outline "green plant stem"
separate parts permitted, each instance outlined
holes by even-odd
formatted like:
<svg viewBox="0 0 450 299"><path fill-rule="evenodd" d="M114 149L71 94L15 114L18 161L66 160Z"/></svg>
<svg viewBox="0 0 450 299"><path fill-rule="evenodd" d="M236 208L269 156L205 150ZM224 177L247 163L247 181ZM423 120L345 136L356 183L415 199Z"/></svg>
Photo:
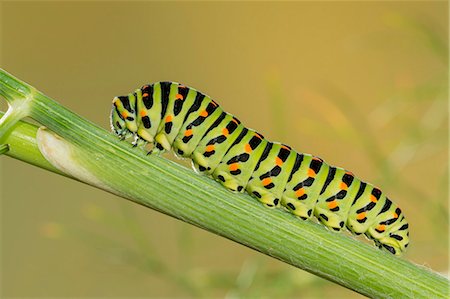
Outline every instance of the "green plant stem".
<svg viewBox="0 0 450 299"><path fill-rule="evenodd" d="M9 145L7 144L3 144L1 145L0 146L0 155L4 154L9 151Z"/></svg>
<svg viewBox="0 0 450 299"><path fill-rule="evenodd" d="M84 171L78 172L68 169L69 175L145 206L182 220L232 240L368 296L380 298L448 298L449 282L446 278L430 270L378 250L343 234L334 233L311 221L302 221L281 210L269 210L247 195L231 193L209 178L198 175L187 169L166 159L154 155L146 156L145 152L117 139L110 133L73 113L33 88L4 71L0 71L0 93L10 102L32 98L28 111L30 116L60 136L62 140L45 130L38 131L37 144L41 150L51 144L57 153L45 154L52 159L54 166L67 160ZM14 149L15 143L7 137L4 142ZM26 161L27 151L15 157ZM88 179L78 173L89 173Z"/></svg>
<svg viewBox="0 0 450 299"><path fill-rule="evenodd" d="M0 134L0 140L2 140L4 152L1 153L47 170L63 175L69 176L56 168L45 159L41 153L37 145L36 136L39 127L23 121L18 122L14 122L6 134L2 136ZM0 117L1 117L6 114L0 111Z"/></svg>

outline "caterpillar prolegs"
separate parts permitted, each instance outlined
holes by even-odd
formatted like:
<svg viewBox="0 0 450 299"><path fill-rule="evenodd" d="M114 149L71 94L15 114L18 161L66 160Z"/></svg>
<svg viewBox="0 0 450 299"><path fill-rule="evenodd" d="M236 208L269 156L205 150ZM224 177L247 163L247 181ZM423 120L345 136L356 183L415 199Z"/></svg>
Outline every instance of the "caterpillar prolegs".
<svg viewBox="0 0 450 299"><path fill-rule="evenodd" d="M113 131L122 138L135 136L134 144L154 143L153 151L158 152L174 150L177 155L191 159L198 172L209 175L231 190L241 192L245 191L268 207L283 207L293 214L303 219L315 217L328 228L338 231L345 227L356 235L364 234L380 248L398 255L408 246L409 239L408 224L399 207L389 199L382 191L370 184L362 181L345 169L329 165L319 158L310 154L298 153L286 145L269 141L255 131L244 126L238 119L222 110L217 103L208 96L192 88L173 82L160 82L146 85L127 95L114 98L111 116L111 126Z"/></svg>

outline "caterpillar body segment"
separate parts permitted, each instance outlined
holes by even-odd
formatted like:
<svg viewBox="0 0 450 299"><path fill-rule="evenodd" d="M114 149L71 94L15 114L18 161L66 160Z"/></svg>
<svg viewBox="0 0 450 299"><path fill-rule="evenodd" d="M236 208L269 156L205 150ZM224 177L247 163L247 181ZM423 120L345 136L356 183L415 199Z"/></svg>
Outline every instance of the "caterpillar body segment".
<svg viewBox="0 0 450 299"><path fill-rule="evenodd" d="M190 158L195 149L210 126L221 114L223 110L209 98L197 92L196 98L193 105L187 115L179 115L178 117L183 123L181 126L180 130L172 145L177 154L183 157Z"/></svg>
<svg viewBox="0 0 450 299"><path fill-rule="evenodd" d="M220 163L213 172L212 176L218 180L221 181L224 186L232 191L243 192L250 178L260 159L263 154L266 147L269 142L261 135L255 131L250 129L244 129L241 134L230 147Z"/></svg>
<svg viewBox="0 0 450 299"><path fill-rule="evenodd" d="M237 139L245 128L235 117L227 113L224 113L223 118L221 117L213 124L211 126L198 145L192 155L193 165L197 172L212 175L212 173L220 163L230 147Z"/></svg>
<svg viewBox="0 0 450 299"><path fill-rule="evenodd" d="M359 180L355 180L353 175L341 168L335 167L330 168L324 185L317 200L314 212L315 216L323 223L332 229L338 231L343 228L348 217L348 212L359 186Z"/></svg>
<svg viewBox="0 0 450 299"><path fill-rule="evenodd" d="M261 158L253 172L252 176L247 184L246 191L251 194L268 207L276 207L280 206L281 198L296 158L296 153L289 148L289 147L279 143L272 143L271 145L266 147L265 152Z"/></svg>
<svg viewBox="0 0 450 299"><path fill-rule="evenodd" d="M316 218L327 227L336 231L346 228L355 234L364 234L383 250L399 255L405 250L409 242L408 224L401 210L377 188L360 180L351 173L342 168L331 166L318 157L303 153L298 153L286 145L269 141L256 131L247 128L233 116L227 113L211 98L196 90L174 82L159 82L150 85L146 85L127 96L114 97L110 119L112 130L123 139L131 136L135 137L134 144L153 143L153 152L162 152L172 150L179 156L191 159L197 172L211 176L227 188L237 192L247 192L269 208L281 207L302 219Z"/></svg>

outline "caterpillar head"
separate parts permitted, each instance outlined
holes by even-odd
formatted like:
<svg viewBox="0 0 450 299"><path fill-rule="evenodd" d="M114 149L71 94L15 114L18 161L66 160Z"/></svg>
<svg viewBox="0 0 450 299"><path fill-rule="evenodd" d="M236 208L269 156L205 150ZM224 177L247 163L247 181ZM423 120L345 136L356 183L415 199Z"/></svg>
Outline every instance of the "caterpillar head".
<svg viewBox="0 0 450 299"><path fill-rule="evenodd" d="M110 118L110 123L112 131L116 134L122 138L126 138L133 134L137 131L135 106L136 108L136 98L134 94L130 94L127 96L121 96L113 98L113 102Z"/></svg>

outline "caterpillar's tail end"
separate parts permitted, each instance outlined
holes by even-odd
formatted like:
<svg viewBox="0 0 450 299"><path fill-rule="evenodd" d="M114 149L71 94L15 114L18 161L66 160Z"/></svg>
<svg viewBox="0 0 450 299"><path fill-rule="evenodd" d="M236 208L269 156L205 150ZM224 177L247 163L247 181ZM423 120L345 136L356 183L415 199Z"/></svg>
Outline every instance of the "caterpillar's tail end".
<svg viewBox="0 0 450 299"><path fill-rule="evenodd" d="M374 240L375 244L381 249L395 255L399 256L403 254L409 244L409 235L408 224L405 218L404 217L394 226L389 230L387 230L381 233L375 229L374 230L370 229L366 234L369 238Z"/></svg>
<svg viewBox="0 0 450 299"><path fill-rule="evenodd" d="M378 241L378 247L383 250L391 253L392 254L399 256L403 254L403 253L406 249L409 243L400 243L399 241L395 240L390 237L386 237Z"/></svg>

